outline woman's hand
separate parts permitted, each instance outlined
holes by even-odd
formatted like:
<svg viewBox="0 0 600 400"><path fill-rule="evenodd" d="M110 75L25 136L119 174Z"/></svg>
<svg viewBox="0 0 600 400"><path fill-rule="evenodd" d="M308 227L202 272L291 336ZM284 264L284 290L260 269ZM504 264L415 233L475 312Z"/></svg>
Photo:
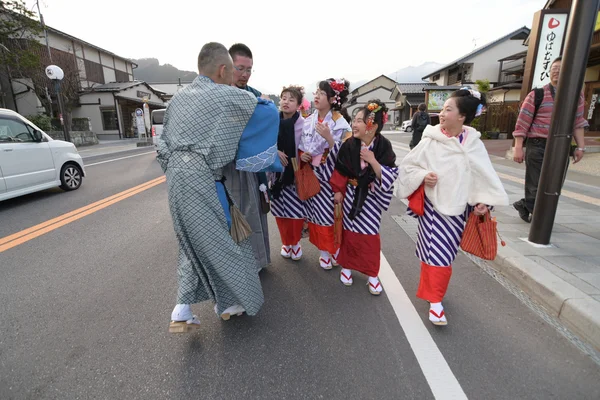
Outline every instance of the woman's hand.
<svg viewBox="0 0 600 400"><path fill-rule="evenodd" d="M474 208L474 210L475 214L479 216L484 215L488 213L488 208L486 205L479 203Z"/></svg>
<svg viewBox="0 0 600 400"><path fill-rule="evenodd" d="M360 154L360 159L364 161L371 165L373 165L376 161L376 159L373 152L366 148L362 148Z"/></svg>
<svg viewBox="0 0 600 400"><path fill-rule="evenodd" d="M436 174L432 172L426 175L424 179L424 184L429 187L433 187L437 184L438 178L437 174Z"/></svg>
<svg viewBox="0 0 600 400"><path fill-rule="evenodd" d="M279 161L281 161L281 165L282 165L285 167L287 167L288 163L288 158L286 154L282 151L281 150L277 150L277 151L279 154Z"/></svg>
<svg viewBox="0 0 600 400"><path fill-rule="evenodd" d="M343 194L340 192L336 192L334 195L334 204L339 204L343 202L344 198Z"/></svg>
<svg viewBox="0 0 600 400"><path fill-rule="evenodd" d="M284 152L280 151L278 151L279 156L281 163L283 167L287 167L288 163L288 157Z"/></svg>
<svg viewBox="0 0 600 400"><path fill-rule="evenodd" d="M333 147L334 142L333 137L330 130L328 125L320 123L316 124L316 129L317 133L327 141L331 149L332 146Z"/></svg>
<svg viewBox="0 0 600 400"><path fill-rule="evenodd" d="M304 152L301 157L302 162L311 163L312 159L312 155L310 153Z"/></svg>

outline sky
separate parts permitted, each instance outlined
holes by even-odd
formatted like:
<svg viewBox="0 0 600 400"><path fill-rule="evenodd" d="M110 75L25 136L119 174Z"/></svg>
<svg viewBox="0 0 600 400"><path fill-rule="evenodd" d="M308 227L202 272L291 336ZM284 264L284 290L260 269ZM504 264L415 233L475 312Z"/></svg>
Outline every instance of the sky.
<svg viewBox="0 0 600 400"><path fill-rule="evenodd" d="M196 0L38 0L46 23L50 26L126 58L157 58L161 64L169 63L182 70L197 71L197 56L203 44L212 41L220 42L227 47L237 42L245 43L253 51L254 71L249 84L264 92L278 94L284 85L295 84L307 85L330 77L347 79L351 81L374 78L408 66L416 66L426 62L448 63L481 46L524 26L531 28L533 14L545 5L545 0L411 0L340 1L328 0L313 1L229 0L219 2ZM37 13L36 0L26 0L26 5Z"/></svg>

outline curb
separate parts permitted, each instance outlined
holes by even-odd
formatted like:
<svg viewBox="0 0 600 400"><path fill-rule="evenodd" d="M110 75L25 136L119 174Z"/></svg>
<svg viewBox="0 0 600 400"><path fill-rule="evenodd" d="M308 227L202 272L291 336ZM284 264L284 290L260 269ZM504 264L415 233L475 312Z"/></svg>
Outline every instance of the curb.
<svg viewBox="0 0 600 400"><path fill-rule="evenodd" d="M598 301L572 285L553 274L542 266L508 247L504 248L499 247L496 259L488 262L533 299L546 308L550 314L561 321L573 332L593 346L596 350L600 352L600 315L597 311L600 305Z"/></svg>

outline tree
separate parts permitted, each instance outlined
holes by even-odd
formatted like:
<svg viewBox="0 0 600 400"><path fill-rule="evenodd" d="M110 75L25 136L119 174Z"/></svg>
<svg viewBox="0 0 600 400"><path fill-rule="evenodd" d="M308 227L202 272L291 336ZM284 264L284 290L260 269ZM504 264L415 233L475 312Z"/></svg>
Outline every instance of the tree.
<svg viewBox="0 0 600 400"><path fill-rule="evenodd" d="M490 81L487 79L483 79L485 80L476 80L476 84L479 92L483 93L487 93L490 89L491 88Z"/></svg>
<svg viewBox="0 0 600 400"><path fill-rule="evenodd" d="M0 65L4 66L0 73L11 79L28 78L24 74L24 72L40 66L40 58L36 50L36 46L41 47L38 41L32 40L40 36L41 30L39 23L33 19L34 15L26 6L24 0L10 0L8 1L0 0Z"/></svg>
<svg viewBox="0 0 600 400"><path fill-rule="evenodd" d="M52 64L57 65L63 69L65 75L61 83L61 95L65 109L64 121L69 127L71 123L71 111L79 105L79 99L80 85L78 68L73 54L55 49L51 49L52 62L46 48L40 42L42 35L42 29L39 21L35 20L35 14L28 9L23 0L0 0L0 52L0 64L5 66L4 71L0 70L0 74L5 75L10 81L17 80L35 92L45 109L47 114L51 115L52 103L48 98L48 94L56 98L56 92L54 84L45 74L45 66ZM33 85L28 84L24 79L31 79Z"/></svg>

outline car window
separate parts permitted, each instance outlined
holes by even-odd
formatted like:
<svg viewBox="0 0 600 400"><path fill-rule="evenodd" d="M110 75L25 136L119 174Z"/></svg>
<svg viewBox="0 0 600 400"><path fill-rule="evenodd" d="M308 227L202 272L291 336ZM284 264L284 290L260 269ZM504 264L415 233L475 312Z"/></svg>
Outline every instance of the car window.
<svg viewBox="0 0 600 400"><path fill-rule="evenodd" d="M161 125L163 124L165 111L163 110L152 111L152 124L155 125Z"/></svg>
<svg viewBox="0 0 600 400"><path fill-rule="evenodd" d="M32 134L32 130L23 122L15 119L0 117L0 143L13 142L35 142L34 138Z"/></svg>

